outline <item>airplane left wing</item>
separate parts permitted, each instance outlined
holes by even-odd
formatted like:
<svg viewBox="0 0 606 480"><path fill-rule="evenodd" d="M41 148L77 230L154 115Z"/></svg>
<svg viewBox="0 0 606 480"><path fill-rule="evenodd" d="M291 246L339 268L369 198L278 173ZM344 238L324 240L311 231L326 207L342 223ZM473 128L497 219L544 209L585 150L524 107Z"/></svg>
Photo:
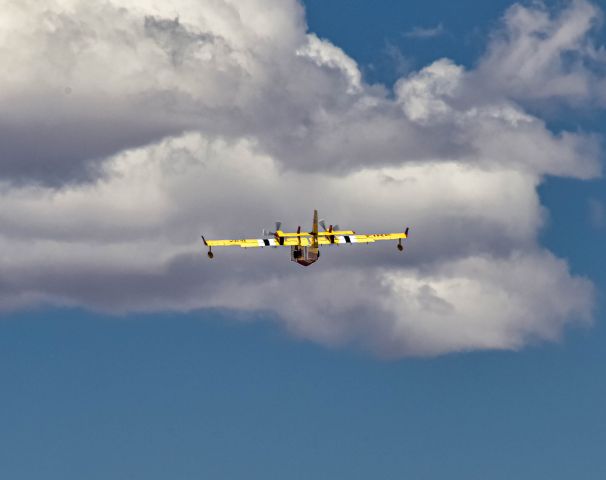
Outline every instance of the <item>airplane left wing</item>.
<svg viewBox="0 0 606 480"><path fill-rule="evenodd" d="M373 234L365 235L354 235L356 242L361 243L371 242L383 240L395 240L404 239L408 238L408 234L406 230L406 232L398 233Z"/></svg>
<svg viewBox="0 0 606 480"><path fill-rule="evenodd" d="M382 240L399 240L408 238L408 232L402 232L400 233L370 234L360 234L344 235L340 234L332 235L327 235L319 238L318 242L322 245L333 244L371 243Z"/></svg>

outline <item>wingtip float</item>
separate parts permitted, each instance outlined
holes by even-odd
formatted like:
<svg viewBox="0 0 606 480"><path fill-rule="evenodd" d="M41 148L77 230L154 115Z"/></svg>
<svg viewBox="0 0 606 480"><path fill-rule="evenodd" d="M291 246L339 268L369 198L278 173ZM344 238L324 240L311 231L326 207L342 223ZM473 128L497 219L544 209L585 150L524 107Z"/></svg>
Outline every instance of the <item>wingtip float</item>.
<svg viewBox="0 0 606 480"><path fill-rule="evenodd" d="M203 244L208 247L208 254L209 259L215 258L211 247L228 246L238 246L242 248L258 248L267 246L276 247L291 247L291 260L303 266L308 266L316 262L320 256L320 247L324 245L334 245L359 243L367 244L383 240L398 240L397 247L399 251L404 251L402 240L408 238L409 228L407 227L404 232L375 234L357 234L351 230L341 230L338 225L331 225L327 228L324 220L318 220L318 211L314 210L312 230L308 232L302 231L300 225L296 232L285 232L281 230L281 222L276 222L274 231L263 230L263 236L268 238L229 240L208 240L202 235ZM319 225L324 231L319 231Z"/></svg>

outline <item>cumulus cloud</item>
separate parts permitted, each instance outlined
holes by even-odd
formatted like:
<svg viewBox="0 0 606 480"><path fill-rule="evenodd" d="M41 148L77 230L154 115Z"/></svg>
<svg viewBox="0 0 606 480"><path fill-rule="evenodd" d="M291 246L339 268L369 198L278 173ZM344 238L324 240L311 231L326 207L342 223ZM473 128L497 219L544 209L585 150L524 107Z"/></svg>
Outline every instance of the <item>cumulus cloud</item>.
<svg viewBox="0 0 606 480"><path fill-rule="evenodd" d="M526 101L552 94L587 98L594 93L551 87L533 94L534 75L567 78L572 68L556 52L574 52L599 62L600 50L587 37L600 11L590 3L577 0L570 8L553 15L542 6L512 7L477 68L468 70L444 58L398 80L391 95L384 87L366 84L355 61L337 46L306 31L303 7L293 0L147 2L140 0L113 0L92 6L81 0L53 0L45 3L11 0L0 23L0 58L9 73L0 80L0 247L0 306L6 309L39 304L74 305L114 312L222 308L238 313L263 312L297 335L331 345L354 343L386 355L430 355L473 349L516 349L534 341L558 339L567 325L590 322L593 291L590 281L571 275L565 262L544 250L536 241L545 216L536 188L547 174L585 179L600 175L600 138L576 132L553 133L524 107ZM287 261L288 251L222 251L209 263L198 240L200 232L211 238L253 236L278 219L290 228L307 223L314 207L330 221L362 231L414 229L405 257L387 245L327 247L319 264L304 269ZM556 38L538 71L519 74L512 57L524 62L537 48L521 49L525 36L545 41ZM597 86L600 77L586 64L573 70ZM488 76L500 74L511 81L493 84ZM490 64L506 70L494 73Z"/></svg>

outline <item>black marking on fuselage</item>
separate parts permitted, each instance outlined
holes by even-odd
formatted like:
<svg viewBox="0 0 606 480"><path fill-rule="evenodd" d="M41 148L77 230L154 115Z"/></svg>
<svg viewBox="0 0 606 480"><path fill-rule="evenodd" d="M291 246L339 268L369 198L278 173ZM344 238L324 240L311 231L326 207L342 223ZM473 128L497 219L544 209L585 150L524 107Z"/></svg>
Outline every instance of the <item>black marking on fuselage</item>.
<svg viewBox="0 0 606 480"><path fill-rule="evenodd" d="M346 243L351 243L351 241L350 236L346 235L347 236L344 236Z"/></svg>
<svg viewBox="0 0 606 480"><path fill-rule="evenodd" d="M263 241L265 245L265 246L269 246L270 244L270 243L269 239L263 239Z"/></svg>

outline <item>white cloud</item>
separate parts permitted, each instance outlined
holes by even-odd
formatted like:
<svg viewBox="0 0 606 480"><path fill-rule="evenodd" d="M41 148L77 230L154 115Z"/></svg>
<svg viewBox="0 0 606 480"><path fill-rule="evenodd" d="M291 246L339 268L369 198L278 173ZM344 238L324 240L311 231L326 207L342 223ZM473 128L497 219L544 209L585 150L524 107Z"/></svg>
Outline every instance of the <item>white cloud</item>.
<svg viewBox="0 0 606 480"><path fill-rule="evenodd" d="M412 38L424 39L437 37L443 35L445 32L442 22L436 26L427 28L421 27L415 27L408 31L403 34L405 37Z"/></svg>
<svg viewBox="0 0 606 480"><path fill-rule="evenodd" d="M508 9L504 17L502 29L495 33L478 68L478 83L493 94L500 93L522 101L533 101L558 100L573 103L585 103L595 100L606 102L605 76L594 73L591 64L606 64L606 59L603 46L597 46L592 39L591 33L602 23L603 12L594 4L586 0L574 0L558 11L552 12L541 2L536 2L529 6L515 5Z"/></svg>
<svg viewBox="0 0 606 480"><path fill-rule="evenodd" d="M598 137L568 132L556 135L519 103L532 97L532 74L527 75L525 97L515 96L515 83L485 86L487 66L498 56L509 58L513 43L493 43L477 69L467 70L444 58L396 82L393 100L382 88L365 84L355 61L335 45L306 32L302 7L294 1L147 2L132 0L94 5L77 0L56 0L45 4L10 1L1 25L0 61L13 67L0 81L0 105L7 114L0 118L0 156L5 174L0 190L0 246L6 254L0 257L0 305L9 309L37 303L76 305L116 312L219 307L241 312L267 312L296 334L328 344L357 343L386 355L429 355L482 348L520 348L532 341L557 339L567 325L590 321L593 295L591 282L571 275L565 264L536 243L544 215L536 189L546 174L588 179L600 173ZM285 250L219 251L214 262L207 261L198 237L254 236L277 219L291 228L308 223L311 210L318 207L330 222L360 230L398 230L409 224L413 232L404 257L391 245L327 248L320 263L305 270L291 263ZM576 2L566 14L551 16L544 9L515 7L506 15L506 29L533 33L532 21L548 32L577 28L578 18L599 12L586 2ZM583 34L560 37L554 50L569 50L585 44Z"/></svg>
<svg viewBox="0 0 606 480"><path fill-rule="evenodd" d="M321 67L325 66L339 70L347 77L349 84L347 91L349 93L357 93L362 90L361 83L362 83L361 74L355 61L349 57L339 48L325 40L321 40L313 33L308 35L306 43L296 51L297 55L308 58L314 61L317 66Z"/></svg>
<svg viewBox="0 0 606 480"><path fill-rule="evenodd" d="M452 116L452 109L446 104L446 99L455 97L457 90L460 86L463 74L463 68L446 59L442 59L437 61L406 79L402 79L395 87L398 98L408 118L416 122L429 123L436 121L437 117Z"/></svg>

